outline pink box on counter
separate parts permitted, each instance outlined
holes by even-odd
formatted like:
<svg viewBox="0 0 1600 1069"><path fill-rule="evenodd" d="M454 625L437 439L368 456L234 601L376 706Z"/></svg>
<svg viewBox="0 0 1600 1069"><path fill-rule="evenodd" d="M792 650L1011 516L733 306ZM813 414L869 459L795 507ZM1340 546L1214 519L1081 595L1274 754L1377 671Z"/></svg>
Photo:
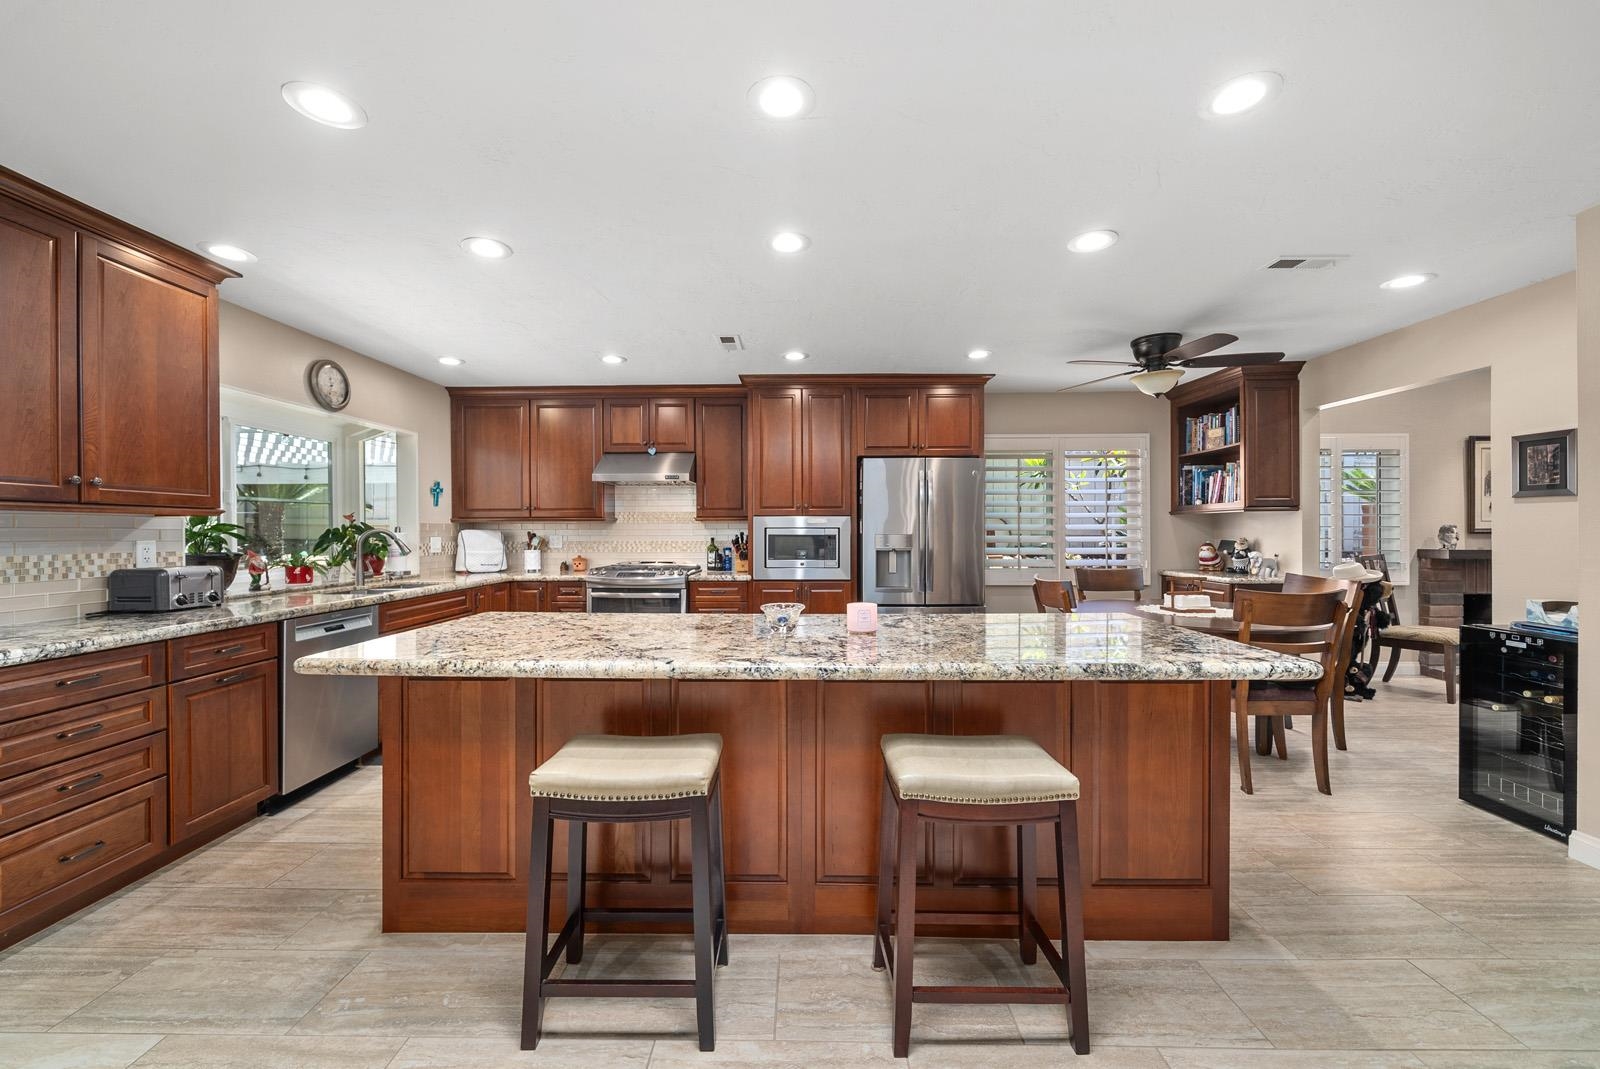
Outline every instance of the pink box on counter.
<svg viewBox="0 0 1600 1069"><path fill-rule="evenodd" d="M875 603L865 602L854 602L847 605L847 628L848 632L865 633L877 632L878 624L878 607Z"/></svg>

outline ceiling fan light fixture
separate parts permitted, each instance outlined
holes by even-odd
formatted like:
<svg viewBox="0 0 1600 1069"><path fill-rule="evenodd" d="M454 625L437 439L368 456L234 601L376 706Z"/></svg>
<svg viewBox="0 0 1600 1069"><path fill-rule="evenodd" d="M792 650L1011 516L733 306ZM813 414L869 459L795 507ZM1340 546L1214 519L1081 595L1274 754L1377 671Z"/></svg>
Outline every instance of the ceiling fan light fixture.
<svg viewBox="0 0 1600 1069"><path fill-rule="evenodd" d="M1185 374L1181 368L1164 368L1141 371L1128 376L1128 380L1141 392L1152 397L1160 397L1175 387Z"/></svg>
<svg viewBox="0 0 1600 1069"><path fill-rule="evenodd" d="M1239 76L1225 83L1213 92L1202 110L1202 115L1211 118L1228 118L1253 110L1273 97L1282 89L1283 77L1272 71L1261 71Z"/></svg>

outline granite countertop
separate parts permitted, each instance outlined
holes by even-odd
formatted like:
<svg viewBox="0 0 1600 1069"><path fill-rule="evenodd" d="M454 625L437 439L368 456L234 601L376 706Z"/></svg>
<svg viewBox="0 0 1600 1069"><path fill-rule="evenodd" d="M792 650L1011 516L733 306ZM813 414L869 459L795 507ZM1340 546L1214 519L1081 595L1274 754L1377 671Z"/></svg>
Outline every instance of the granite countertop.
<svg viewBox="0 0 1600 1069"><path fill-rule="evenodd" d="M1319 678L1321 667L1306 659L1271 652L1131 614L886 614L875 635L848 635L843 616L805 616L794 633L777 637L760 617L736 615L526 614L490 613L438 624L299 659L294 669L308 674L455 677L910 680L1079 680L1140 681L1265 679L1300 680Z"/></svg>
<svg viewBox="0 0 1600 1069"><path fill-rule="evenodd" d="M1236 585L1282 584L1282 576L1269 577L1251 576L1246 574L1222 572L1205 572L1194 570L1161 570L1162 577L1205 580L1222 584Z"/></svg>
<svg viewBox="0 0 1600 1069"><path fill-rule="evenodd" d="M150 614L124 614L0 627L0 667L16 665L322 613L432 595L506 581L537 579L542 577L507 573L478 573L425 581L425 586L395 589L378 582L364 595L356 597L336 593L351 587L314 587L309 590L233 597L217 608ZM415 576L400 581L417 582Z"/></svg>
<svg viewBox="0 0 1600 1069"><path fill-rule="evenodd" d="M715 582L738 581L749 581L751 577L750 573L726 572L700 572L687 577L690 582Z"/></svg>

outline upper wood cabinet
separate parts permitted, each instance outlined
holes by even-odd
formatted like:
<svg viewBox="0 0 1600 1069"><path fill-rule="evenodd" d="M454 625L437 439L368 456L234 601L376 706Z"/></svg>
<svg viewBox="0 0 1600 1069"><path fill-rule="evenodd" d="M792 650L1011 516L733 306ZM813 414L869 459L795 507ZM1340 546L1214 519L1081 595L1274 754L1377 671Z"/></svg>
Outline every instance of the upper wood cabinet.
<svg viewBox="0 0 1600 1069"><path fill-rule="evenodd" d="M605 399L604 408L604 452L646 452L653 446L657 452L692 452L695 448L695 417L693 400L686 398L628 397Z"/></svg>
<svg viewBox="0 0 1600 1069"><path fill-rule="evenodd" d="M747 517L745 466L746 446L746 401L742 397L703 397L696 402L696 518L701 519L743 519Z"/></svg>
<svg viewBox="0 0 1600 1069"><path fill-rule="evenodd" d="M1298 509L1300 430L1298 375L1304 362L1281 363L1225 370L1182 385L1167 394L1171 415L1172 512L1199 513ZM1215 442L1187 433L1192 426L1204 427L1219 423ZM1227 479L1210 485L1227 487L1225 493L1205 492L1207 478L1217 472Z"/></svg>
<svg viewBox="0 0 1600 1069"><path fill-rule="evenodd" d="M452 400L452 515L456 519L528 517L532 507L530 476L531 441L529 400L520 399L481 398L456 396Z"/></svg>
<svg viewBox="0 0 1600 1069"><path fill-rule="evenodd" d="M853 459L850 448L850 391L842 386L762 386L751 391L751 425L749 503L753 515L809 514L840 515L853 513L854 483Z"/></svg>
<svg viewBox="0 0 1600 1069"><path fill-rule="evenodd" d="M532 516L549 518L605 519L608 499L605 485L593 482L593 472L602 452L601 425L601 401L589 398L536 398L531 403L533 448L532 453Z"/></svg>
<svg viewBox="0 0 1600 1069"><path fill-rule="evenodd" d="M17 507L93 507L158 514L217 511L220 503L218 328L217 283L236 274L0 168L0 352L4 358L0 410L0 502Z"/></svg>
<svg viewBox="0 0 1600 1069"><path fill-rule="evenodd" d="M980 455L983 451L983 389L980 385L900 385L864 386L856 390L855 438L857 455Z"/></svg>

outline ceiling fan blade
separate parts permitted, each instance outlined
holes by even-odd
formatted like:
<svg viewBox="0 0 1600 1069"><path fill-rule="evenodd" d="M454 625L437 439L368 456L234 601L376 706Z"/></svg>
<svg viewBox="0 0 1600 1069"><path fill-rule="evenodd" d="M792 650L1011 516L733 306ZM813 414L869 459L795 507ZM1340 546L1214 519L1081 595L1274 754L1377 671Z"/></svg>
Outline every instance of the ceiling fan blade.
<svg viewBox="0 0 1600 1069"><path fill-rule="evenodd" d="M1234 353L1199 357L1181 362L1182 366L1196 368L1246 366L1276 363L1283 359L1284 353Z"/></svg>
<svg viewBox="0 0 1600 1069"><path fill-rule="evenodd" d="M1185 361L1231 344L1239 339L1235 335L1224 333L1215 333L1185 342L1164 354L1164 361L1169 364Z"/></svg>
<svg viewBox="0 0 1600 1069"><path fill-rule="evenodd" d="M1138 369L1136 367L1134 371L1123 372L1099 378L1057 389L1055 392L1065 392L1086 386L1137 373Z"/></svg>
<svg viewBox="0 0 1600 1069"><path fill-rule="evenodd" d="M1087 359L1077 359L1068 361L1069 364L1078 365L1095 365L1129 367L1137 368L1141 365L1131 361L1109 360Z"/></svg>

